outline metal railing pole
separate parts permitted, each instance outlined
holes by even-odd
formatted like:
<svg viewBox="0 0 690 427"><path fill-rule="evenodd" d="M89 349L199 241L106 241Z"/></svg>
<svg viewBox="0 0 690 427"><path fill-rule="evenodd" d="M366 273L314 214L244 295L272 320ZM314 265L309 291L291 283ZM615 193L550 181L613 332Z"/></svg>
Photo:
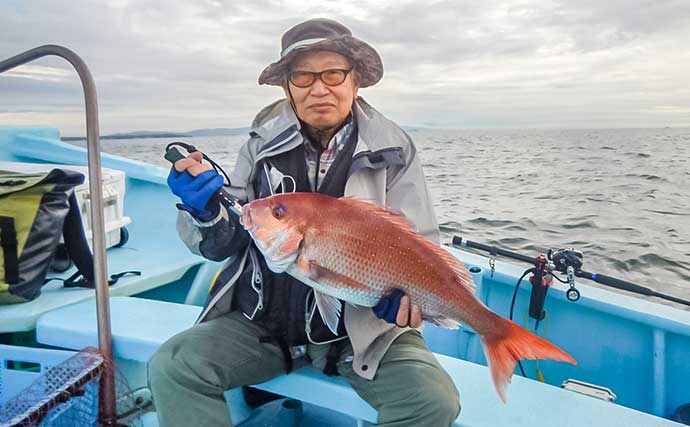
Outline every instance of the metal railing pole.
<svg viewBox="0 0 690 427"><path fill-rule="evenodd" d="M99 344L99 349L108 362L112 363L113 357L109 305L109 295L105 249L105 234L103 204L98 112L96 88L93 78L85 62L74 52L64 47L55 45L45 45L27 51L0 62L0 73L48 55L53 55L61 57L68 61L77 71L83 86L85 101L89 183L91 202L91 216L95 282ZM100 423L106 426L117 425L114 374L114 369L105 369L100 379L100 409Z"/></svg>

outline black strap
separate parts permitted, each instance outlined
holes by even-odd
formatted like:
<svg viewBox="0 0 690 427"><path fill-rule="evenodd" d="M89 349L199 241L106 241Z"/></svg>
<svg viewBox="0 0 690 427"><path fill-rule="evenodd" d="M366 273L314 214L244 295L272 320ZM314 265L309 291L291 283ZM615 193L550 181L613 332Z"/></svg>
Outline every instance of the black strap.
<svg viewBox="0 0 690 427"><path fill-rule="evenodd" d="M135 271L131 270L133 271L126 271L111 275L109 281L108 280L109 285L113 285L117 283L119 279L125 276L130 275L141 276L141 271Z"/></svg>
<svg viewBox="0 0 690 427"><path fill-rule="evenodd" d="M44 284L54 280L62 281L66 288L80 287L85 288L95 288L95 277L93 263L93 256L88 243L84 230L76 195L73 191L68 198L69 210L65 218L62 231L68 256L74 263L77 269L75 273L67 279L53 278L49 278L45 280ZM114 285L122 277L126 275L141 275L141 271L125 271L109 276L108 285Z"/></svg>
<svg viewBox="0 0 690 427"><path fill-rule="evenodd" d="M44 282L44 284L53 281L62 281L64 287L69 288L78 287L94 289L96 283L92 280L88 280L82 275L80 271L78 271L66 279L56 278L58 277L47 278ZM132 275L141 276L141 271L127 271L111 275L108 281L109 287L117 283L119 279L127 275Z"/></svg>
<svg viewBox="0 0 690 427"><path fill-rule="evenodd" d="M19 282L18 271L18 245L14 220L14 217L0 216L0 245L3 249L3 253L5 274L5 282L8 284L14 284Z"/></svg>
<svg viewBox="0 0 690 427"><path fill-rule="evenodd" d="M69 198L69 210L65 218L63 225L63 233L66 249L70 259L73 261L79 272L89 282L94 282L93 257L86 238L76 195L73 191Z"/></svg>

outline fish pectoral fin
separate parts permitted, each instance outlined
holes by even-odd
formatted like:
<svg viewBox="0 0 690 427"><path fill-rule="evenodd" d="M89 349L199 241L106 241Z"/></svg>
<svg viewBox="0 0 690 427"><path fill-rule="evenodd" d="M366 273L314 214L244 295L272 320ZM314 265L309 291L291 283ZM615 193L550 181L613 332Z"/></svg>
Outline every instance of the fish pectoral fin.
<svg viewBox="0 0 690 427"><path fill-rule="evenodd" d="M315 300L320 314L324 322L332 333L337 334L337 329L342 310L342 304L341 300L317 290L318 288L341 287L347 287L358 290L369 289L365 285L355 280L344 274L339 273L322 266L318 262L309 259L302 255L297 260L295 266L300 273L306 275L308 280L315 282L309 286L314 287Z"/></svg>
<svg viewBox="0 0 690 427"><path fill-rule="evenodd" d="M437 326L449 329L459 329L462 325L457 321L447 317L441 316L423 316L423 320L431 323Z"/></svg>
<svg viewBox="0 0 690 427"><path fill-rule="evenodd" d="M314 291L315 301L322 319L331 332L335 335L338 335L337 329L342 310L342 304L340 300L334 297L315 290Z"/></svg>

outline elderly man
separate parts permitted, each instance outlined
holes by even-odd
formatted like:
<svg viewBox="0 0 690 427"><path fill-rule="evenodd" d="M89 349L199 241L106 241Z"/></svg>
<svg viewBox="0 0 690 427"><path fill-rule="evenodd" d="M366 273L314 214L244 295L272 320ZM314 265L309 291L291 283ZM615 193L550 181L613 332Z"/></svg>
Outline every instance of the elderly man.
<svg viewBox="0 0 690 427"><path fill-rule="evenodd" d="M435 359L416 328L421 325L420 309L396 292L373 309L346 305L336 335L322 321L310 288L290 276L271 272L246 232L213 196L222 187L223 179L202 161L200 152L176 162L167 183L181 200L177 229L191 251L212 260L228 260L214 282L197 325L165 342L149 363L149 378L161 426L230 426L230 419L222 393L228 389L262 382L309 363L328 374L342 375L359 395L377 409L379 426L449 426L460 411L457 389ZM345 195L373 201L403 213L426 238L438 242L437 225L418 155L412 141L402 130L357 96L358 89L375 85L384 74L380 56L371 46L352 36L347 28L333 20L313 19L293 27L283 36L281 58L263 71L258 83L281 86L287 97L264 108L254 119L249 140L241 149L228 191L245 202L279 192L316 191L336 197Z"/></svg>

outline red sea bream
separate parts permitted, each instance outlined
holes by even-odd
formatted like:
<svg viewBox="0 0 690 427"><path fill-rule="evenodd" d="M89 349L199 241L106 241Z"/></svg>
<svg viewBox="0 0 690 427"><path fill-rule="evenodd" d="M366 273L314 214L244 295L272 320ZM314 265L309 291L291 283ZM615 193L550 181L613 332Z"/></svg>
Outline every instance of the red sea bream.
<svg viewBox="0 0 690 427"><path fill-rule="evenodd" d="M251 235L274 272L286 272L315 289L316 301L322 317L331 330L336 329L341 312L340 299L352 304L372 307L385 295L396 288L402 289L410 298L411 302L420 306L425 320L444 327L457 328L461 323L469 325L479 334L497 392L502 400L506 401L506 389L518 359L548 359L576 363L572 357L549 342L493 312L475 297L473 281L469 272L455 257L415 232L403 216L379 206L350 198L334 198L315 193L292 193L256 200L243 207L242 223Z"/></svg>

